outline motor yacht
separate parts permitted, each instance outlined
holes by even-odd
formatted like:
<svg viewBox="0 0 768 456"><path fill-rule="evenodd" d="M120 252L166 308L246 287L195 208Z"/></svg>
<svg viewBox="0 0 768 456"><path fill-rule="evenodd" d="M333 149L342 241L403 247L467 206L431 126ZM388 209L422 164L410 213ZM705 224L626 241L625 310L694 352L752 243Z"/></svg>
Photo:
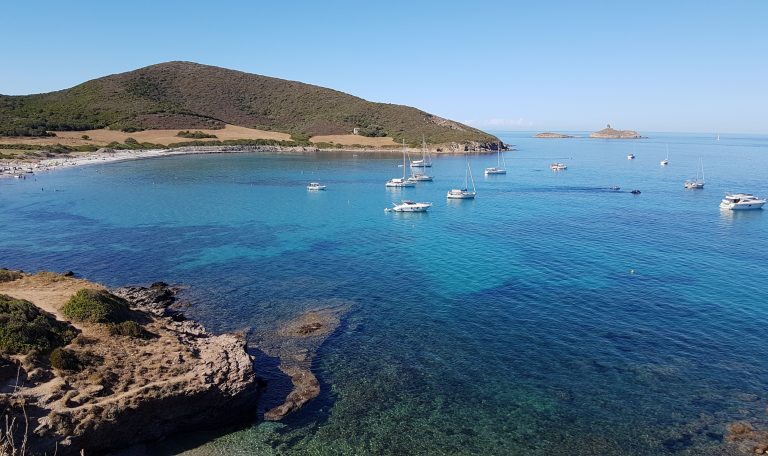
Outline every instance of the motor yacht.
<svg viewBox="0 0 768 456"><path fill-rule="evenodd" d="M385 211L390 212L425 212L432 206L432 202L416 202L409 200L403 200L400 204L394 203L392 208L386 208Z"/></svg>
<svg viewBox="0 0 768 456"><path fill-rule="evenodd" d="M730 210L750 210L761 209L766 202L766 200L757 197L751 194L740 193L736 194L726 194L724 198L721 201L720 208Z"/></svg>

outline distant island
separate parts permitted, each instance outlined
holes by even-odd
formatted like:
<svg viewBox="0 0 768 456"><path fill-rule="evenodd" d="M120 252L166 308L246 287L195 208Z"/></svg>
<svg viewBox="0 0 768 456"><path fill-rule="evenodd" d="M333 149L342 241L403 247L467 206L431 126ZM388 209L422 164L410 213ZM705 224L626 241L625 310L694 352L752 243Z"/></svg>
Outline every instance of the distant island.
<svg viewBox="0 0 768 456"><path fill-rule="evenodd" d="M611 128L609 123L606 128L596 132L590 134L590 138L613 139L639 139L643 137L637 132L632 130L618 130Z"/></svg>
<svg viewBox="0 0 768 456"><path fill-rule="evenodd" d="M403 142L412 147L420 147L423 139L431 146L444 151L497 150L502 144L498 138L481 130L407 106L373 102L338 91L313 85L190 62L174 61L95 79L61 91L23 96L0 96L0 153L10 150L23 151L33 146L38 149L75 152L94 151L100 148L119 149L154 149L183 144L189 145L232 146L246 145L296 147L317 147L323 149L399 148Z"/></svg>
<svg viewBox="0 0 768 456"><path fill-rule="evenodd" d="M533 137L538 138L573 138L577 136L560 133L552 132L544 132L542 133L537 134Z"/></svg>

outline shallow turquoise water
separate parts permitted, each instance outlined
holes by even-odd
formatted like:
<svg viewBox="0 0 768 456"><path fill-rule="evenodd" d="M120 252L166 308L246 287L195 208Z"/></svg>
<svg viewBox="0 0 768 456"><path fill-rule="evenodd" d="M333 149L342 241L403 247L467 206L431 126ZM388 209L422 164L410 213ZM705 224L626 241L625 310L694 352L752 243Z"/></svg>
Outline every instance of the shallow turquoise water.
<svg viewBox="0 0 768 456"><path fill-rule="evenodd" d="M479 197L474 201L446 201L445 192L463 181L465 161L462 157L439 158L431 171L437 178L414 189L387 190L383 182L402 173L396 157L231 154L163 158L65 170L25 180L0 180L0 263L11 268L68 270L113 286L162 280L190 285L185 296L193 302L189 313L216 331L271 327L305 309L340 300L354 303L342 326L322 347L314 366L324 391L308 408L280 424L257 423L206 442L190 435L150 448L150 453L238 454L719 454L724 423L741 418L763 420L768 388L768 351L763 336L768 318L768 212L722 213L717 204L725 191L747 191L768 196L768 137L663 135L640 141L532 139L528 133L500 134L518 150L505 153L508 175L484 177L481 169L495 164L495 156L471 157ZM435 202L429 214L391 214L382 210L402 197ZM708 185L701 191L684 191L681 182L694 176L701 156ZM305 183L317 180L329 185L327 192L307 193ZM570 169L556 174L547 168L551 161L566 161ZM671 165L659 166L668 144ZM620 184L621 193L606 189Z"/></svg>

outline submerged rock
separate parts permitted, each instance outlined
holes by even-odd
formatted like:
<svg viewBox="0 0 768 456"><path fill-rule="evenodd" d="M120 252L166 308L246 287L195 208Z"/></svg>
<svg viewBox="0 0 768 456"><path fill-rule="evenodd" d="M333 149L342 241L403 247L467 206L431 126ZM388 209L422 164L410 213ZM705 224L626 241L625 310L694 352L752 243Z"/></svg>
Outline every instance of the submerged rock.
<svg viewBox="0 0 768 456"><path fill-rule="evenodd" d="M275 331L259 333L258 348L268 355L279 359L278 369L290 378L292 388L282 403L265 412L264 416L265 420L280 420L290 413L297 410L320 394L320 384L311 370L311 364L319 347L339 327L342 317L352 306L348 303L343 302L328 306L309 310L290 320L281 324Z"/></svg>

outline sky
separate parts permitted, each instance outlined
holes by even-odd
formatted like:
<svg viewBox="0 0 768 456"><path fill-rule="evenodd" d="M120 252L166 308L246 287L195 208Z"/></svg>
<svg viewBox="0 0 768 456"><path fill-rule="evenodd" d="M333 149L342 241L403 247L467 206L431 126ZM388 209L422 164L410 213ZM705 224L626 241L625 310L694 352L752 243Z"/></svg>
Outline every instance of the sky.
<svg viewBox="0 0 768 456"><path fill-rule="evenodd" d="M10 95L46 92L67 88L90 79L166 61L185 60L329 87L373 101L404 104L488 130L564 131L597 130L609 123L616 128L659 132L768 133L768 1L651 0L642 2L602 1L386 1L203 1L123 0L103 1L1 0L0 19L3 42L0 58L0 93Z"/></svg>

